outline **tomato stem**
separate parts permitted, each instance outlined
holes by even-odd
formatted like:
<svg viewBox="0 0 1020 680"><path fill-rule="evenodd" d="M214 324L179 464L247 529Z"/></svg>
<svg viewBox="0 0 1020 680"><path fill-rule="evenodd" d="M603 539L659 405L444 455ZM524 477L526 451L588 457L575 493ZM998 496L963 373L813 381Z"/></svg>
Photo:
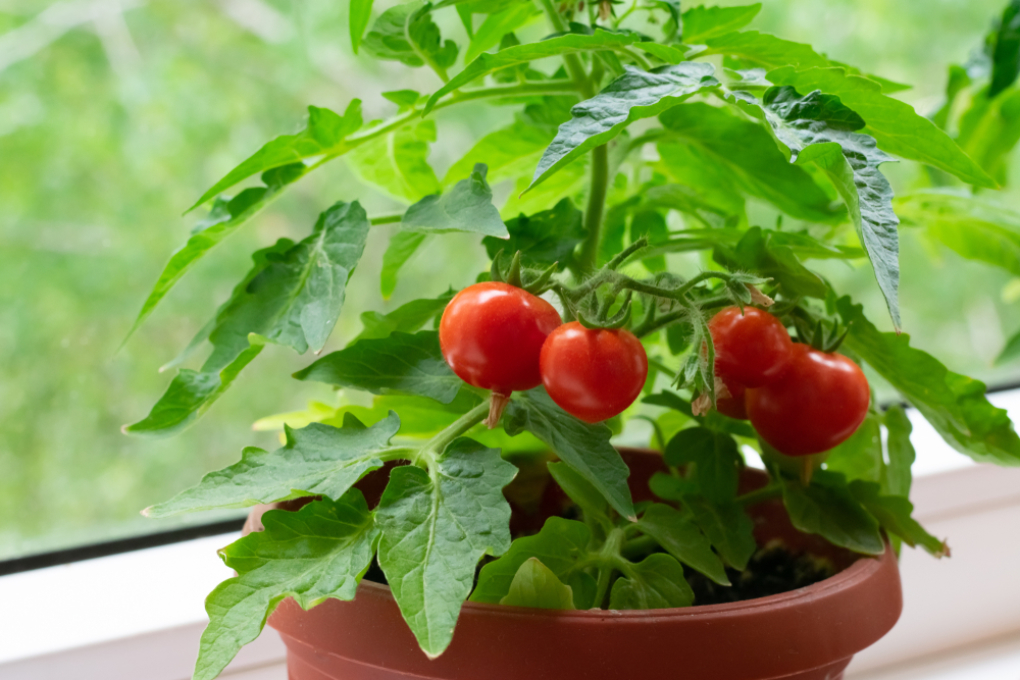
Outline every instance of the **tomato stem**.
<svg viewBox="0 0 1020 680"><path fill-rule="evenodd" d="M482 422L489 410L489 403L483 402L473 408L437 434L422 447L412 461L415 465L420 465L423 461L431 469L435 460L436 454L442 453L450 443L467 432L478 423Z"/></svg>
<svg viewBox="0 0 1020 680"><path fill-rule="evenodd" d="M493 429L499 425L503 413L505 409L510 402L510 393L505 394L492 390L487 418L484 421L489 430Z"/></svg>

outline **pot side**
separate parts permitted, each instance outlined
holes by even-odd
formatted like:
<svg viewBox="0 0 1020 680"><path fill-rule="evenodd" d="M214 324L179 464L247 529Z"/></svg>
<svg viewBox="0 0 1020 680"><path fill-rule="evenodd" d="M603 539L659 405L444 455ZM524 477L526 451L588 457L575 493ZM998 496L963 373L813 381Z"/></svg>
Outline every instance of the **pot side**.
<svg viewBox="0 0 1020 680"><path fill-rule="evenodd" d="M617 680L671 678L708 680L840 680L853 655L874 643L894 626L903 608L897 560L890 546L877 558L861 557L793 529L780 501L768 501L750 508L759 546L778 537L794 550L805 550L830 558L840 571L826 580L787 593L735 603L670 609L614 611L557 611L465 602L451 645L441 657L430 661L418 646L387 586L363 580L354 601L329 600L306 612L291 599L283 601L268 621L287 645L289 680ZM656 452L624 450L622 454L631 468L631 485L636 501L650 498L646 483L653 473L665 468ZM388 471L381 470L362 487L370 503L376 501ZM768 480L762 472L746 470L741 483L743 492L760 486ZM266 507L256 508L246 529L261 529L259 519Z"/></svg>

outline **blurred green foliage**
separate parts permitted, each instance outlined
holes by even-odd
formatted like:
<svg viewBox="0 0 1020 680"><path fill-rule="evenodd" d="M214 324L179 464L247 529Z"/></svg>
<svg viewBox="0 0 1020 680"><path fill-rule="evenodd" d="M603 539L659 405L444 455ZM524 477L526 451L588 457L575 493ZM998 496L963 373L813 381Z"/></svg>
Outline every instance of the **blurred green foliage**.
<svg viewBox="0 0 1020 680"><path fill-rule="evenodd" d="M156 370L186 344L249 266L249 253L281 236L304 237L320 210L337 200L361 200L371 215L394 212L400 205L362 186L343 163L334 163L305 180L188 275L153 317L118 353L118 347L170 252L182 244L196 217L179 215L210 185L269 138L297 128L309 103L342 111L354 93L365 100L366 120L383 117L394 109L379 93L409 87L426 93L441 85L435 74L361 60L350 53L345 3L295 3L278 0L134 0L105 4L71 0L44 7L30 0L0 1L0 362L0 558L152 531L174 524L209 521L209 515L159 522L139 518L137 510L196 482L196 471L224 467L245 444L273 448L273 434L252 433L249 425L261 415L303 407L308 399L334 400L328 389L307 383L268 383L268 376L296 370L309 362L285 348L270 346L201 422L180 437L159 441L123 437L119 426L142 417L170 379ZM927 115L941 107L948 64L961 63L979 45L1002 0L768 0L754 28L816 45L831 57L916 87L897 95ZM992 362L1019 323L1020 282L1003 271L960 258L916 229L901 229L903 325L918 346L940 357L952 369L999 384L1018 376L1016 369L992 368ZM389 227L374 229L329 350L358 335L362 310L389 311L404 301L466 285L485 264L485 253L470 236L446 236L442 246L428 245L408 264L391 300L383 301L377 282ZM440 137L429 159L440 176L503 112L478 106L436 116ZM869 266L834 262L817 267L864 305L873 319L887 319ZM915 169L885 167L899 192L916 185ZM453 12L443 34L462 35ZM1004 191L996 200L1014 204L1016 191ZM511 187L497 187L497 197L509 197Z"/></svg>

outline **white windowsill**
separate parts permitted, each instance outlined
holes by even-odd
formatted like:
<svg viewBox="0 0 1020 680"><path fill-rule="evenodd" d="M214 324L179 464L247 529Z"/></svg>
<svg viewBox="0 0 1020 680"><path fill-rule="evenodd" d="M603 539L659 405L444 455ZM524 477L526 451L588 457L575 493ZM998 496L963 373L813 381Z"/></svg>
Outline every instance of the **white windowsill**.
<svg viewBox="0 0 1020 680"><path fill-rule="evenodd" d="M910 412L915 429L911 439L918 451L913 497L919 518L937 536L949 536L954 552L952 560L937 562L922 552L905 550L900 567L904 575L905 611L900 623L885 639L856 658L846 677L863 680L974 677L991 680L1020 678L1020 669L1009 675L994 675L991 668L1014 669L1020 666L1020 630L1020 579L1015 578L1020 560L1020 542L1010 540L1009 531L1020 527L1020 470L978 465L949 448L917 413ZM0 596L5 616L0 617L0 676L7 680L45 680L70 676L78 680L180 680L190 677L200 634L205 622L204 598L215 585L232 574L214 552L238 537L234 533L1 577ZM224 676L238 680L283 680L284 649L277 635L267 627L258 641L244 650ZM968 675L911 675L917 659L962 648L961 656L939 662L946 670L963 663ZM989 395L991 400L1020 422L1020 390ZM974 648L997 638L1007 641L980 654ZM980 663L993 664L979 675L973 674Z"/></svg>

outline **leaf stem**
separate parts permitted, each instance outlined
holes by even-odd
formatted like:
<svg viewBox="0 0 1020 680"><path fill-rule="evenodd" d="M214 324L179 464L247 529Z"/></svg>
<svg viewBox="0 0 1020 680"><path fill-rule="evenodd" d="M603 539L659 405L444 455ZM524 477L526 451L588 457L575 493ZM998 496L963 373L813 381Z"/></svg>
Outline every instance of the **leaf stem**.
<svg viewBox="0 0 1020 680"><path fill-rule="evenodd" d="M614 529L608 535L599 553L599 562L596 594L594 602L595 607L603 608L611 581L617 565L620 560L620 552L625 540L625 533L623 529Z"/></svg>
<svg viewBox="0 0 1020 680"><path fill-rule="evenodd" d="M602 145L592 150L591 181L588 204L585 216L585 226L587 233L579 260L579 268L581 272L593 270L596 264L602 236L602 224L609 178L608 149L607 145Z"/></svg>
<svg viewBox="0 0 1020 680"><path fill-rule="evenodd" d="M403 215L398 213L399 214L383 215L370 218L370 224L373 226L397 223L402 222Z"/></svg>
<svg viewBox="0 0 1020 680"><path fill-rule="evenodd" d="M736 502L741 506L746 507L781 496L783 488L782 483L773 482L766 486L756 490L737 497Z"/></svg>
<svg viewBox="0 0 1020 680"><path fill-rule="evenodd" d="M484 420L489 412L490 405L487 400L473 408L428 441L419 451L414 460L415 464L422 462L428 463L430 468L435 461L436 455L442 453L451 442L463 435L473 427Z"/></svg>

